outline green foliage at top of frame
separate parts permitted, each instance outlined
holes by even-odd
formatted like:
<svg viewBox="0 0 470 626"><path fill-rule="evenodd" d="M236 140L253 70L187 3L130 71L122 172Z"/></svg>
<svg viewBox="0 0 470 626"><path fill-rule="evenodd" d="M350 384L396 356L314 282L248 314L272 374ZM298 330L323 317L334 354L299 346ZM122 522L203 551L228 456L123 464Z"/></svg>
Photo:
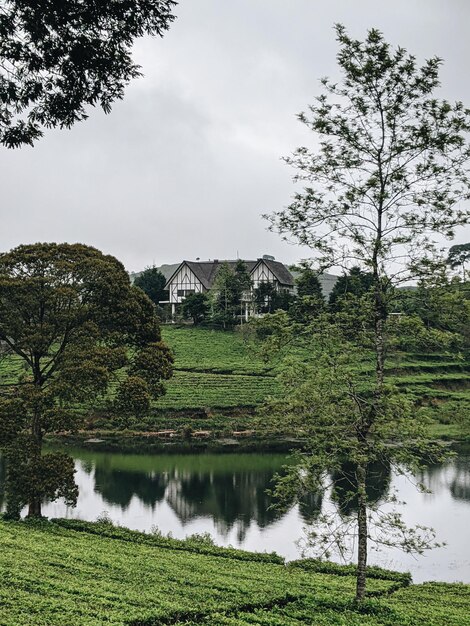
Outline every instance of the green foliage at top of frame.
<svg viewBox="0 0 470 626"><path fill-rule="evenodd" d="M0 566L2 573L2 601L0 605L0 623L5 626L62 626L67 623L76 626L138 626L161 624L194 624L241 626L252 624L263 626L299 626L314 623L321 626L423 626L468 626L470 611L470 585L426 584L397 589L396 580L371 579L369 583L370 598L359 608L353 601L355 579L345 572L323 573L308 571L267 560L251 560L249 553L242 553L245 560L231 557L229 549L217 556L217 548L196 538L178 547L157 545L161 540L106 524L86 525L79 522L76 531L47 521L37 524L0 522L1 543ZM116 533L116 539L105 534ZM214 549L212 554L201 552ZM197 551L198 540L202 547Z"/></svg>

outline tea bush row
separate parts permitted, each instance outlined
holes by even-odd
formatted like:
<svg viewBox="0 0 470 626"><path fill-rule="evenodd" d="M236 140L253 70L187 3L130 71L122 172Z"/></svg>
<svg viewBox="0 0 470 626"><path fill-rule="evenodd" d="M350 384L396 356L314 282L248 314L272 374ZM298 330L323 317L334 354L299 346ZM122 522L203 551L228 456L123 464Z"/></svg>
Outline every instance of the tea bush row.
<svg viewBox="0 0 470 626"><path fill-rule="evenodd" d="M82 626L175 623L183 616L209 616L219 612L232 614L245 607L266 607L285 600L287 596L300 598L308 594L335 597L351 597L354 589L354 578L309 573L276 563L230 558L184 550L170 549L135 541L124 541L88 532L77 532L47 521L39 524L0 522L2 545L0 556L1 585L0 620L1 626ZM391 584L386 581L371 581L373 590L387 590Z"/></svg>
<svg viewBox="0 0 470 626"><path fill-rule="evenodd" d="M213 545L197 537L190 537L184 540L177 539L159 534L148 534L122 527L116 526L108 522L88 522L76 519L53 519L52 522L62 527L79 532L83 532L133 543L175 550L181 550L200 554L211 555L243 561L255 561L259 562L283 564L285 559L275 553L259 553L240 550L233 548L226 548Z"/></svg>

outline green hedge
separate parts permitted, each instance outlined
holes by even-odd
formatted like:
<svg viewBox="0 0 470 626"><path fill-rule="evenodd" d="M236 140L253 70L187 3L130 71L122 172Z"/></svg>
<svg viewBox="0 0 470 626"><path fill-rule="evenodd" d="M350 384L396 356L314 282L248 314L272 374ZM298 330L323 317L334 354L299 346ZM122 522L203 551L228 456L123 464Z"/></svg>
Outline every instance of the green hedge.
<svg viewBox="0 0 470 626"><path fill-rule="evenodd" d="M250 552L232 548L226 548L213 545L197 539L190 538L183 540L157 534L148 534L122 527L116 526L106 522L89 522L81 520L57 518L51 520L51 522L69 530L88 533L133 543L175 550L179 550L202 554L223 557L243 561L252 561L279 564L284 564L284 558L275 553L264 553Z"/></svg>
<svg viewBox="0 0 470 626"><path fill-rule="evenodd" d="M317 573L331 574L343 576L356 576L356 565L342 565L317 559L301 559L287 563L289 567L293 567ZM399 572L388 570L375 566L369 566L367 569L367 576L369 578L393 581L401 584L401 586L407 586L411 584L412 580L411 574L407 572Z"/></svg>

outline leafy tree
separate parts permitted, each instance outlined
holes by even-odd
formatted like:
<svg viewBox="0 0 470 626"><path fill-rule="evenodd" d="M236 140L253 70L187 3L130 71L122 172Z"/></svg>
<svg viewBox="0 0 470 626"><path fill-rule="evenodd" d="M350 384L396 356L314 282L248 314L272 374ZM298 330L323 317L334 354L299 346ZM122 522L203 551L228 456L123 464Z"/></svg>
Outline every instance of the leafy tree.
<svg viewBox="0 0 470 626"><path fill-rule="evenodd" d="M300 275L296 278L297 292L297 296L292 302L289 310L292 317L297 321L307 323L322 313L325 307L325 300L321 284L316 273L308 266L302 268Z"/></svg>
<svg viewBox="0 0 470 626"><path fill-rule="evenodd" d="M353 557L361 515L366 515L368 542L376 546L394 546L407 552L421 554L426 549L438 546L433 530L422 526L408 527L404 524L394 493L387 489L390 467L402 474L405 470L419 472L427 462L441 460L446 456L440 445L427 437L428 418L425 411L417 410L411 397L403 394L392 384L384 383L378 411L370 349L348 340L341 327L325 314L309 324L295 322L287 314L279 312L256 321L259 331L265 338L263 346L265 356L285 355L279 368L283 393L266 403L258 427L289 433L300 433L304 442L303 448L275 479L272 494L275 498L277 508L284 510L291 506L293 499L300 501L312 494L321 499L331 488L336 510L322 511L313 521L316 527L307 533L304 548L315 551L318 558L328 558L335 554L344 560ZM370 422L366 443L360 435L364 421ZM377 476L382 477L383 487L377 489Z"/></svg>
<svg viewBox="0 0 470 626"><path fill-rule="evenodd" d="M252 284L251 278L246 264L243 260L238 260L235 266L234 272L236 289L238 294L239 294L240 300L246 292L251 290Z"/></svg>
<svg viewBox="0 0 470 626"><path fill-rule="evenodd" d="M104 255L96 249L79 244L35 244L22 246L0 255L0 346L5 372L14 365L22 367L19 375L12 374L0 384L0 445L8 458L7 491L10 513L17 516L24 503L29 505L28 516L41 516L41 501L63 497L68 504L74 504L77 496L72 459L66 455L57 453L42 454L42 443L46 433L76 429L82 421L86 405L106 393L111 382L117 385L116 410L128 408L134 402L139 388L141 404L164 393L162 381L172 375L172 357L167 347L161 342L159 326L152 303L142 291L133 287L122 264L113 257ZM77 410L80 402L84 410ZM117 376L123 369L126 374Z"/></svg>
<svg viewBox="0 0 470 626"><path fill-rule="evenodd" d="M69 128L76 122L86 119L88 106L99 106L108 114L114 101L122 98L127 83L140 75L139 68L131 59L131 50L135 39L144 35L163 35L173 20L172 10L177 3L172 0L117 0L110 2L98 2L90 0L5 0L0 9L0 143L11 148L34 143L43 133L43 129L51 127Z"/></svg>
<svg viewBox="0 0 470 626"><path fill-rule="evenodd" d="M263 281L253 290L252 299L258 313L262 314L271 313L277 310L281 310L288 311L296 299L287 289L279 289L272 283L267 281Z"/></svg>
<svg viewBox="0 0 470 626"><path fill-rule="evenodd" d="M462 337L459 333L455 333L426 326L421 318L417 316L398 315L390 318L387 328L390 347L401 351L414 352L437 352L441 351L452 352L458 352L462 346Z"/></svg>
<svg viewBox="0 0 470 626"><path fill-rule="evenodd" d="M309 323L313 319L315 318L323 312L325 303L324 298L320 298L312 295L312 296L293 297L289 308L289 312L292 318L299 322Z"/></svg>
<svg viewBox="0 0 470 626"><path fill-rule="evenodd" d="M372 274L372 317L375 372L374 389L368 394L355 393L352 397L357 404L351 435L356 439L355 449L349 448L356 464L356 484L358 496L357 529L357 600L365 597L368 542L368 504L366 488L366 469L368 461L375 456L374 447L379 445L375 432L387 433L392 401L386 385L384 368L387 351L386 325L395 286L433 269L433 234L438 233L451 237L455 227L470 222L470 210L460 201L470 197L468 133L470 129L470 113L460 101L454 104L436 98L434 92L439 86L440 59L432 58L419 67L415 58L402 48L392 49L378 30L370 30L364 42L352 39L343 26L337 25L336 31L340 49L337 58L343 77L338 81L322 80L323 92L298 119L316 134L316 150L301 147L286 161L298 170L295 179L305 185L296 193L290 207L271 216L272 227L313 249L318 254L319 268L359 266Z"/></svg>
<svg viewBox="0 0 470 626"><path fill-rule="evenodd" d="M462 270L463 277L465 280L466 270L466 265L470 260L470 243L461 244L452 246L449 250L447 262L452 269L455 269L461 266Z"/></svg>
<svg viewBox="0 0 470 626"><path fill-rule="evenodd" d="M466 346L470 346L470 284L454 278L450 280L445 276L436 275L429 280L421 280L415 289L402 290L398 293L394 307L398 313L413 317L418 317L427 329L433 329L459 335Z"/></svg>
<svg viewBox="0 0 470 626"><path fill-rule="evenodd" d="M166 280L165 276L154 266L145 268L143 272L134 280L134 285L142 289L155 305L159 305L160 301L168 300L168 291L165 290Z"/></svg>
<svg viewBox="0 0 470 626"><path fill-rule="evenodd" d="M337 279L329 296L329 306L332 311L338 311L348 306L348 296L351 295L357 298L361 298L370 292L373 286L373 276L370 272L366 272L357 267L352 267L349 271L345 273Z"/></svg>
<svg viewBox="0 0 470 626"><path fill-rule="evenodd" d="M276 292L276 288L271 282L263 281L254 289L253 296L254 303L256 307L257 312L262 314L267 313L273 312L273 300L275 296Z"/></svg>
<svg viewBox="0 0 470 626"><path fill-rule="evenodd" d="M323 291L317 273L308 267L303 267L299 275L296 280L297 291L298 297L313 296L320 300L324 299Z"/></svg>
<svg viewBox="0 0 470 626"><path fill-rule="evenodd" d="M205 293L194 293L185 298L182 304L182 311L183 315L186 319L191 318L193 321L194 325L197 325L207 318L210 311L210 305L208 297Z"/></svg>
<svg viewBox="0 0 470 626"><path fill-rule="evenodd" d="M216 322L222 323L224 328L235 324L239 316L243 316L243 306L250 294L252 285L251 278L244 261L238 260L233 270L226 262L221 265L219 269L214 283L213 294L213 317Z"/></svg>
<svg viewBox="0 0 470 626"><path fill-rule="evenodd" d="M297 298L287 289L276 289L272 297L271 304L272 311L280 310L287 311L291 309Z"/></svg>
<svg viewBox="0 0 470 626"><path fill-rule="evenodd" d="M136 376L128 376L126 380L121 384L116 395L114 406L116 407L119 413L120 423L124 428L129 428L135 418L138 420L148 414L151 403L151 397L149 393L148 386L145 380Z"/></svg>

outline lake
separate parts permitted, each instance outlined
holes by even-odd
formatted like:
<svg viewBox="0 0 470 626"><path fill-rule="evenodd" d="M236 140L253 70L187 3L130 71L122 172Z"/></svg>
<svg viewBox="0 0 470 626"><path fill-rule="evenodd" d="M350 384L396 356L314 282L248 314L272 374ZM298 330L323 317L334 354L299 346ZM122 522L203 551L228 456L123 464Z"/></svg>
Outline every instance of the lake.
<svg viewBox="0 0 470 626"><path fill-rule="evenodd" d="M341 493L311 497L282 514L270 509L271 498L265 493L274 475L286 461L285 455L275 454L139 455L69 450L76 462L76 478L80 491L77 507L69 508L59 502L44 505L44 514L50 517L75 517L93 521L105 510L113 521L130 528L148 531L155 527L180 539L190 534L208 532L219 545L231 545L249 550L278 552L288 559L300 558L300 551L296 543L303 535L303 528L316 519L320 512L339 506L344 513L351 512L353 505L341 501ZM380 552L371 551L369 562L391 569L411 571L414 581L434 580L470 582L470 447L461 447L457 457L445 465L433 465L417 477L432 493L418 493L410 476L404 476L383 467L373 473L372 496L379 501L389 490L395 490L399 500L407 503L402 509L406 523L432 526L437 532L437 541L448 543L445 547L426 552L423 556L414 557L389 548Z"/></svg>

